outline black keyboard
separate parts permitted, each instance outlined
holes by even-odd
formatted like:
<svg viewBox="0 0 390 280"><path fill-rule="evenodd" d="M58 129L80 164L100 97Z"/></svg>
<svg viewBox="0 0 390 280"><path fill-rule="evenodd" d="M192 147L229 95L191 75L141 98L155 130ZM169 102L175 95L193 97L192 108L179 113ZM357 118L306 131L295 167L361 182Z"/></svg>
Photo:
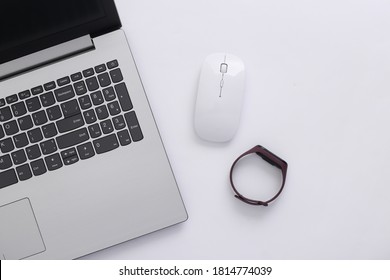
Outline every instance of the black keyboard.
<svg viewBox="0 0 390 280"><path fill-rule="evenodd" d="M143 139L143 135L117 60L109 62L35 87L0 99L0 189L29 179L61 168L93 157Z"/></svg>

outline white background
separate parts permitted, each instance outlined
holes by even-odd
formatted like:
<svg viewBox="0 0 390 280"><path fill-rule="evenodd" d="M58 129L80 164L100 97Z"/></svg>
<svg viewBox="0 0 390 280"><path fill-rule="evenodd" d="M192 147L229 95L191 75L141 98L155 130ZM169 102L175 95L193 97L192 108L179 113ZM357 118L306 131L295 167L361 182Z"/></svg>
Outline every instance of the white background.
<svg viewBox="0 0 390 280"><path fill-rule="evenodd" d="M194 1L172 0L116 0L117 7L169 157L190 218L184 223L134 240L85 257L96 259L390 259L390 254L390 47L390 2L383 0L334 0L320 1L298 0L200 0ZM220 51L230 52L242 58L246 65L247 75L247 86L240 128L235 138L227 144L211 144L198 139L193 128L193 114L200 68L207 54ZM242 153L257 144L264 146L287 161L289 166L285 190L277 201L266 208L247 205L235 199L229 185L228 174L232 161ZM277 191L280 180L277 170L253 156L245 159L237 166L236 181L246 195L261 198L269 197Z"/></svg>

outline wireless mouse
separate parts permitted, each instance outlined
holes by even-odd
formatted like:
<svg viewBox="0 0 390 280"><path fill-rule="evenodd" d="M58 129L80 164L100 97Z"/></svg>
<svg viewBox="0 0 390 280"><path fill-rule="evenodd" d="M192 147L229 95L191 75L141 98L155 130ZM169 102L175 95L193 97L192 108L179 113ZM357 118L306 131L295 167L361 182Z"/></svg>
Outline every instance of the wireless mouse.
<svg viewBox="0 0 390 280"><path fill-rule="evenodd" d="M194 122L195 130L199 137L205 140L215 142L225 142L231 140L234 136L239 126L245 87L245 69L243 61L236 56L226 53L216 53L208 56L205 60L202 67L199 81L195 111Z"/></svg>

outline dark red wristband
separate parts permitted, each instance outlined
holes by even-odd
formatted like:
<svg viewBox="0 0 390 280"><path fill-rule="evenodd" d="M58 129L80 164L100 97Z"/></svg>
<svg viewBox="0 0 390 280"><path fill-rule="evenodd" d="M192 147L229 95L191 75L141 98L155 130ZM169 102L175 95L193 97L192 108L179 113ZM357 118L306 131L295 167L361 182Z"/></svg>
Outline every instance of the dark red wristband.
<svg viewBox="0 0 390 280"><path fill-rule="evenodd" d="M235 193L235 197L244 202L253 205L257 205L268 206L268 204L276 199L280 195L283 190L285 184L287 172L287 168L288 166L287 162L282 159L274 154L263 147L258 145L239 156L234 162L231 168L230 173L230 182L232 188ZM266 201L255 200L247 198L239 193L233 182L233 171L235 166L239 160L248 155L255 153L268 163L276 167L281 170L282 174L282 184L280 189L275 196L270 199Z"/></svg>

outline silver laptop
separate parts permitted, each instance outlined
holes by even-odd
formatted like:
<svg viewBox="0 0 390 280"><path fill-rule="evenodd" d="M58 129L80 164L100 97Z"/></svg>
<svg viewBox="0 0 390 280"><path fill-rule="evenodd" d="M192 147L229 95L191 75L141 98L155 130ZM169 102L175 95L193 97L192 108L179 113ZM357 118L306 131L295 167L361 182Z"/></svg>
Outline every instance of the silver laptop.
<svg viewBox="0 0 390 280"><path fill-rule="evenodd" d="M20 1L6 0L1 3L2 16L0 32L0 259L73 259L186 220L187 215L139 76L116 10L113 0L55 0Z"/></svg>

